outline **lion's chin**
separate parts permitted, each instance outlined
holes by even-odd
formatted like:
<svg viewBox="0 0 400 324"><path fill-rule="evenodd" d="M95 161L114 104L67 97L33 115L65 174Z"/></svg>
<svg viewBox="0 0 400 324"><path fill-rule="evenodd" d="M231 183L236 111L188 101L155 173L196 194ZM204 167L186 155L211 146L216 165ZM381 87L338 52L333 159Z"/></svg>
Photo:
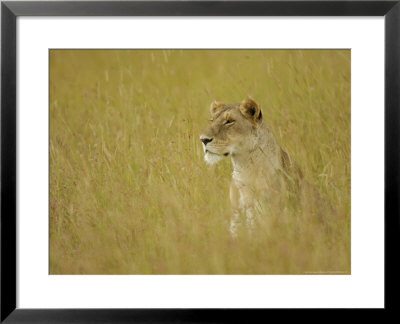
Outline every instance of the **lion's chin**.
<svg viewBox="0 0 400 324"><path fill-rule="evenodd" d="M206 152L204 156L204 159L207 164L212 165L216 164L217 163L224 158L223 157L223 156L209 152Z"/></svg>

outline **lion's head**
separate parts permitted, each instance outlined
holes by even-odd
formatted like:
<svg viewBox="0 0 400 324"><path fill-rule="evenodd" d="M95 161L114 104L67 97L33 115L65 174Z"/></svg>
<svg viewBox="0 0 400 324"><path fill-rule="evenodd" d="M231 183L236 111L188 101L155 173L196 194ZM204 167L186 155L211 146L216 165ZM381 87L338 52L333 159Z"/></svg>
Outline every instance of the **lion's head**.
<svg viewBox="0 0 400 324"><path fill-rule="evenodd" d="M215 164L225 157L230 155L245 154L253 150L256 143L256 138L257 130L262 122L262 114L259 106L253 99L245 99L242 103L234 104L226 104L216 101L212 102L210 107L211 119L211 125L204 131L200 137L205 155L205 161L209 164Z"/></svg>

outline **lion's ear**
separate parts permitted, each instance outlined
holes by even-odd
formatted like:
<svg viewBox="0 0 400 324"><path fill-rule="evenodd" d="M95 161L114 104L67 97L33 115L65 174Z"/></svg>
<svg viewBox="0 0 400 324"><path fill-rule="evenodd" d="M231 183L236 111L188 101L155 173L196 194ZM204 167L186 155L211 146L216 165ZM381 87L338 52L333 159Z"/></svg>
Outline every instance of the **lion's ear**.
<svg viewBox="0 0 400 324"><path fill-rule="evenodd" d="M253 99L249 98L248 98L241 103L240 108L241 113L248 118L254 121L259 121L262 119L262 115L261 110L259 106Z"/></svg>
<svg viewBox="0 0 400 324"><path fill-rule="evenodd" d="M220 110L226 106L225 104L219 101L215 100L211 103L210 108L210 112L213 117L219 110Z"/></svg>

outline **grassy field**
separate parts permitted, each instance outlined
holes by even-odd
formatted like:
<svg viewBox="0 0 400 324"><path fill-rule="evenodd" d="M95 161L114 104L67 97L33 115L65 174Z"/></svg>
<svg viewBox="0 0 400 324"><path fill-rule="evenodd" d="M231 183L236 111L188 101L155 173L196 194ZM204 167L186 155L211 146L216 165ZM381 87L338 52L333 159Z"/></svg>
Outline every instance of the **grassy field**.
<svg viewBox="0 0 400 324"><path fill-rule="evenodd" d="M350 83L350 50L84 50L51 50L50 58L50 274L269 274L350 273ZM209 105L214 98L228 103L239 102L251 95L261 106L265 120L283 148L297 160L307 180L324 195L337 210L328 231L317 222L309 221L292 212L278 208L264 217L273 217L267 234L262 225L251 238L244 232L234 241L228 231L230 214L229 187L231 176L231 164L229 158L214 166L205 165L199 134L208 124Z"/></svg>

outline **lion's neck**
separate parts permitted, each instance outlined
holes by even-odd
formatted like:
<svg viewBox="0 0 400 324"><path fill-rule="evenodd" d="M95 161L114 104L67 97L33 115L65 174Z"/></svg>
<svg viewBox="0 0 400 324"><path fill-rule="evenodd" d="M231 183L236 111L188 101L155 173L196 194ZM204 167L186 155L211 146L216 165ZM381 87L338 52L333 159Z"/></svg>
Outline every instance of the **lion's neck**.
<svg viewBox="0 0 400 324"><path fill-rule="evenodd" d="M233 168L233 178L242 182L252 181L254 177L256 177L274 174L277 168L279 168L278 153L279 147L272 133L266 128L261 128L256 133L253 146L248 151L243 154L233 154L231 157Z"/></svg>

